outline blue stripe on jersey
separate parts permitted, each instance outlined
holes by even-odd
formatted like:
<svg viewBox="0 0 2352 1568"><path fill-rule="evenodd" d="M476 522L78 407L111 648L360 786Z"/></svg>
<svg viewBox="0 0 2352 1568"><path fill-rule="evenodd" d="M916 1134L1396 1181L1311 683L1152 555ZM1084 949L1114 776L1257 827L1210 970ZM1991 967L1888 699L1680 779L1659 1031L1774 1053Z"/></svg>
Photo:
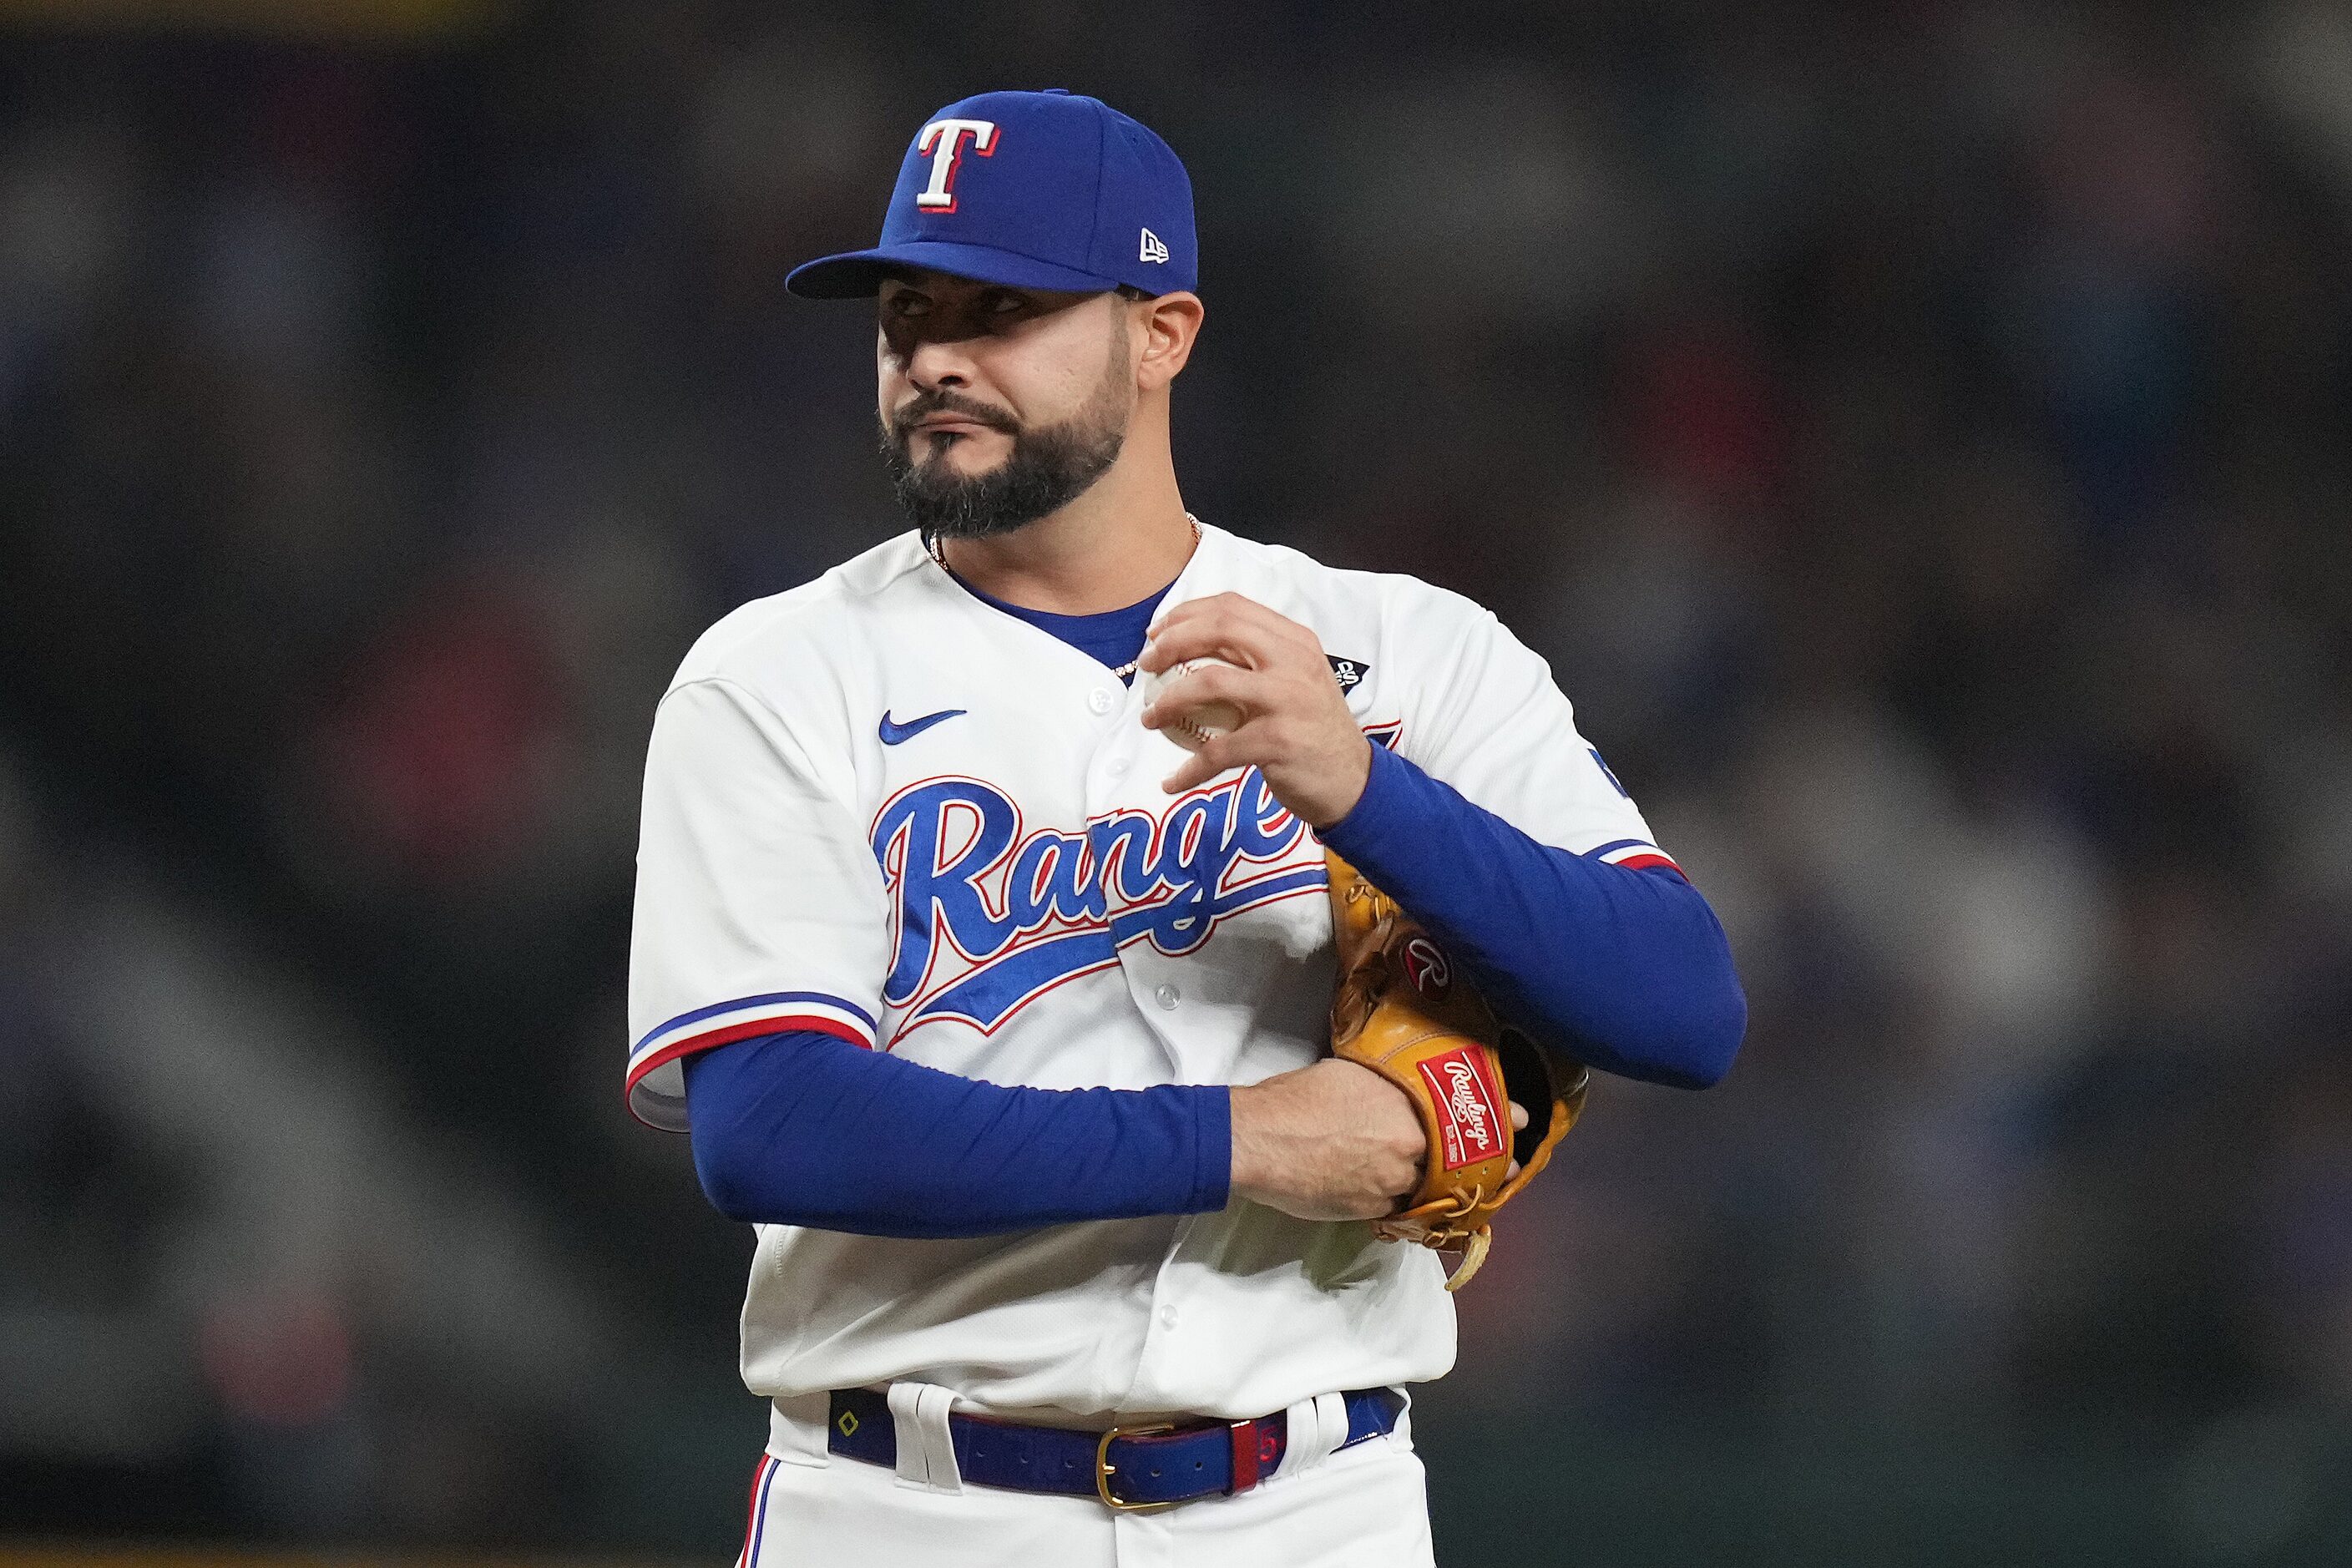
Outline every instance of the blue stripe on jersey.
<svg viewBox="0 0 2352 1568"><path fill-rule="evenodd" d="M654 1039L682 1026L732 1012L792 1003L814 1003L839 1008L862 1020L870 1032L878 1026L873 1015L864 1007L835 994L805 991L794 991L750 996L715 1004L677 1016L651 1029L630 1048L633 1056Z"/></svg>

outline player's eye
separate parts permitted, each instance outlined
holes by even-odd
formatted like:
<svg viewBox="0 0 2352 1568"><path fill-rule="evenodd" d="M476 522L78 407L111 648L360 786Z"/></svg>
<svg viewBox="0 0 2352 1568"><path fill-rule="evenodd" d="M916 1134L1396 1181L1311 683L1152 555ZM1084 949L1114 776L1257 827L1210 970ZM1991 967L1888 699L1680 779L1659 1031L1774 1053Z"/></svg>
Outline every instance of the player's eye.
<svg viewBox="0 0 2352 1568"><path fill-rule="evenodd" d="M903 317L918 316L926 313L929 307L929 301L922 296L910 290L893 295L885 303L884 310L893 316Z"/></svg>
<svg viewBox="0 0 2352 1568"><path fill-rule="evenodd" d="M982 300L983 310L991 316L1005 316L1024 309L1027 302L1024 296L1003 290L993 290Z"/></svg>

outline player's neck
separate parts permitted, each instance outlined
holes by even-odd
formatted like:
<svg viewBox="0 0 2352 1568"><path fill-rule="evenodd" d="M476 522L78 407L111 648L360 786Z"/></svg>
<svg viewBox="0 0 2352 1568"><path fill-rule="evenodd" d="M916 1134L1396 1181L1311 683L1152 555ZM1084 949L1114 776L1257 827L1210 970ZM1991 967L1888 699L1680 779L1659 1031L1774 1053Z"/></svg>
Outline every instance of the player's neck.
<svg viewBox="0 0 2352 1568"><path fill-rule="evenodd" d="M1095 485L1061 510L1008 534L942 542L945 562L964 581L994 598L1025 608L1068 615L1097 614L1134 605L1169 584L1181 572L1194 547L1194 538L1164 445L1138 451L1133 443Z"/></svg>

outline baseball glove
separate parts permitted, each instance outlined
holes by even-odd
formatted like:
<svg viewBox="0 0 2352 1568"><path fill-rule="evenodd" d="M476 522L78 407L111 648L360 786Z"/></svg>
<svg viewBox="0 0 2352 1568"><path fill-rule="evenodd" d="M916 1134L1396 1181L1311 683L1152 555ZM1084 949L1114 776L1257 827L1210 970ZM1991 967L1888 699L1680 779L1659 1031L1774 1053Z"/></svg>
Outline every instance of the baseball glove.
<svg viewBox="0 0 2352 1568"><path fill-rule="evenodd" d="M1400 907L1339 856L1326 850L1339 974L1331 1011L1332 1052L1381 1074L1403 1090L1420 1115L1430 1142L1420 1185L1397 1212L1373 1223L1378 1237L1464 1253L1446 1287L1456 1290L1476 1273L1490 1246L1492 1216L1541 1171L1582 1110L1590 1073L1583 1066L1558 1058L1519 1031L1502 1026L1468 978L1454 975L1445 956ZM1513 1100L1528 1110L1529 1125L1514 1132L1507 1106Z"/></svg>

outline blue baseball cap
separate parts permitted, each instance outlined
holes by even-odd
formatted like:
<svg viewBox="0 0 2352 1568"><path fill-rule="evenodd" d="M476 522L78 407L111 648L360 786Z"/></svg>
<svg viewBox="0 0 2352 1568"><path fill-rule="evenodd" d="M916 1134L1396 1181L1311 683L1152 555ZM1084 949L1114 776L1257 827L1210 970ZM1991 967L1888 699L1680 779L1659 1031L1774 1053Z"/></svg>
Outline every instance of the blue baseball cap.
<svg viewBox="0 0 2352 1568"><path fill-rule="evenodd" d="M804 298L838 299L873 296L892 267L919 267L984 282L1064 291L1103 291L1125 284L1154 296L1197 286L1197 250L1189 177L1173 151L1151 130L1091 97L1053 89L982 93L940 109L919 132L905 155L877 247L808 261L787 275L787 289Z"/></svg>

